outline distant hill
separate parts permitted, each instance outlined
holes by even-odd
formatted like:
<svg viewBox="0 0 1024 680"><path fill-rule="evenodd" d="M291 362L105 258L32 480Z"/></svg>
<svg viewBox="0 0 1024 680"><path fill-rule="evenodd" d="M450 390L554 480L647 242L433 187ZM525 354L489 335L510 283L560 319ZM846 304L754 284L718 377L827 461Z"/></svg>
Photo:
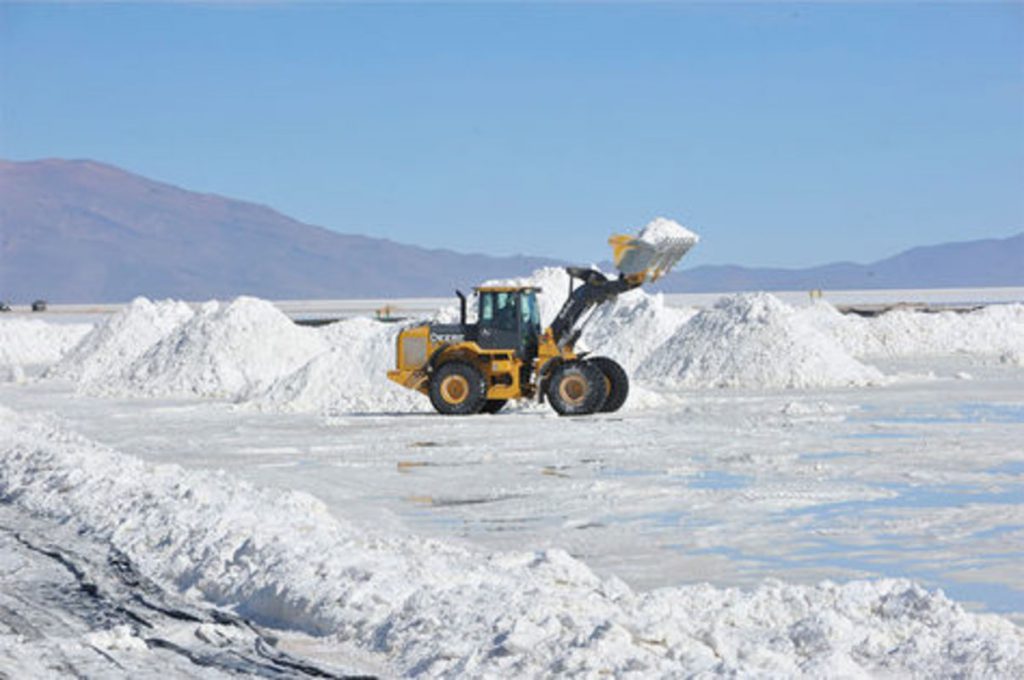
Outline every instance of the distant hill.
<svg viewBox="0 0 1024 680"><path fill-rule="evenodd" d="M55 302L119 302L140 295L198 300L246 294L275 299L449 296L455 287L468 288L486 279L522 276L541 266L561 264L554 260L529 256L495 257L423 248L355 234L343 234L298 222L267 207L214 195L192 192L96 162L52 159L28 162L0 162L0 299L24 303L40 297ZM840 263L799 270L706 266L675 272L658 285L661 290L701 292L748 290L1024 286L1024 236L916 248L872 264Z"/></svg>
<svg viewBox="0 0 1024 680"><path fill-rule="evenodd" d="M659 289L669 292L721 292L763 290L796 290L827 289L836 290L971 287L1003 287L1024 286L1024 233L1008 238L979 240L918 247L870 264L843 262L804 269L747 268L735 266L704 266L678 271L666 277Z"/></svg>
<svg viewBox="0 0 1024 680"><path fill-rule="evenodd" d="M450 295L455 286L469 287L488 278L517 276L557 261L538 257L493 257L422 248L359 235L344 234L301 223L264 206L191 191L154 181L102 163L53 159L29 162L0 162L0 299L24 303L36 298L65 303L126 301L138 295L192 299L226 298L246 294L275 299L308 298L349 298Z"/></svg>

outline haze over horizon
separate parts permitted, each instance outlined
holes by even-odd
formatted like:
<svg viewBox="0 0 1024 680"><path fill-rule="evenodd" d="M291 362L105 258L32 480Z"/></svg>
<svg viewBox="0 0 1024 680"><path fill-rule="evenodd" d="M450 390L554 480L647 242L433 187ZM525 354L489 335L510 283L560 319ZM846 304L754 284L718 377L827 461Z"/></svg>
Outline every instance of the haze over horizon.
<svg viewBox="0 0 1024 680"><path fill-rule="evenodd" d="M641 226L659 213L688 224L706 238L687 263L796 267L839 261L869 262L916 245L1010 236L1024 229L1024 7L1016 5L956 6L559 6L137 5L28 5L0 4L0 157L17 160L48 157L93 159L181 186L264 204L308 223L412 244L471 252L544 255L572 261L603 260L607 233Z"/></svg>

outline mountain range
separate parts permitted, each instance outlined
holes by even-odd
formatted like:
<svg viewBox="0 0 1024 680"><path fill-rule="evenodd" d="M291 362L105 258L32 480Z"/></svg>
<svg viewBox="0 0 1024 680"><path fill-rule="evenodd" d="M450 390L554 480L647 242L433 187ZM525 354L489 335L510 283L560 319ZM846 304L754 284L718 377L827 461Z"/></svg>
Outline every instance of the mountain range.
<svg viewBox="0 0 1024 680"><path fill-rule="evenodd" d="M262 205L182 189L94 161L51 159L21 162L0 161L0 299L23 303L38 298L64 303L125 301L139 295L197 300L246 294L273 299L439 297L488 279L522 276L541 266L564 264L554 259L525 256L500 257L424 248L357 234L347 234L305 224ZM742 290L768 290L1024 286L1024 232L1014 237L919 247L871 264L839 263L795 270L716 266L703 266L674 272L657 286L667 292L724 292Z"/></svg>
<svg viewBox="0 0 1024 680"><path fill-rule="evenodd" d="M818 289L841 290L989 287L1024 287L1024 232L1011 237L976 240L917 247L869 264L841 262L803 269L749 268L734 266L703 266L675 272L667 277L663 289L675 292L722 292L760 290L805 290Z"/></svg>

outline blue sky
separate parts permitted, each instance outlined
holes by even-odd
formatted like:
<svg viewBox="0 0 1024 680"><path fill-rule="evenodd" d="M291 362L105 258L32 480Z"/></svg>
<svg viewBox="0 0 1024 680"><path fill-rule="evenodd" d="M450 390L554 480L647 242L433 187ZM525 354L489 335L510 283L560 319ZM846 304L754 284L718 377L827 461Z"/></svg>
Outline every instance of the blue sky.
<svg viewBox="0 0 1024 680"><path fill-rule="evenodd" d="M637 4L481 5L242 5L3 4L0 8L0 157L19 160L46 157L93 158L188 188L261 202L313 224L428 246L500 254L523 252L587 261L605 257L607 234L639 226L656 215L672 216L705 236L688 263L802 266L837 260L870 261L922 243L1011 235L1024 230L1024 5L813 4L751 5Z"/></svg>

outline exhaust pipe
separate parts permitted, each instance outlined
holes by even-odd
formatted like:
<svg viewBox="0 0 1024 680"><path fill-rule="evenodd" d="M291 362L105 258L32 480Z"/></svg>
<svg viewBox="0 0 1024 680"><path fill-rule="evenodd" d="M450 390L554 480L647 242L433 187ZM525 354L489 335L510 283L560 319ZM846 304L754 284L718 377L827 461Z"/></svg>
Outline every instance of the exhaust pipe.
<svg viewBox="0 0 1024 680"><path fill-rule="evenodd" d="M455 293L459 297L460 301L460 322L463 327L467 324L467 304L466 297L460 290L456 289Z"/></svg>

